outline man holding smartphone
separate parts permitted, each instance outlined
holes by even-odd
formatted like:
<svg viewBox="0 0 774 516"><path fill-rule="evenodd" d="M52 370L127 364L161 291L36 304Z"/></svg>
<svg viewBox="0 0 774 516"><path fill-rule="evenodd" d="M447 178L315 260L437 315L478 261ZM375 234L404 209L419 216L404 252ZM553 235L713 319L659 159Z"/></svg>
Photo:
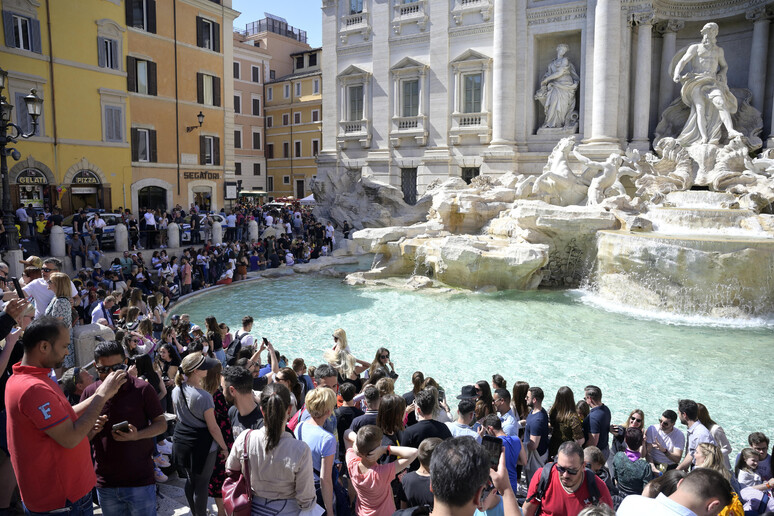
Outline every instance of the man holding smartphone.
<svg viewBox="0 0 774 516"><path fill-rule="evenodd" d="M110 402L106 404L101 414L108 416L105 427L95 435L92 444L97 484L97 494L103 514L107 516L115 515L152 516L156 515L156 499L153 458L154 438L167 430L167 424L155 390L150 384L139 378L127 374L127 381ZM81 399L86 400L97 392L102 382L114 371L125 371L127 366L123 347L115 341L106 341L98 344L94 352L96 367L100 380L85 389Z"/></svg>

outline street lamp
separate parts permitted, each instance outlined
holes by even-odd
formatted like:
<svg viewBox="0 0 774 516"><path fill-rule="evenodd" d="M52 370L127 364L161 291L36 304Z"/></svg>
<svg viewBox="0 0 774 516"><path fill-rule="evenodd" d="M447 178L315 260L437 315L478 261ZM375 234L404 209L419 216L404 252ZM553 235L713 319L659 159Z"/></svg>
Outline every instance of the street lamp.
<svg viewBox="0 0 774 516"><path fill-rule="evenodd" d="M187 126L186 128L186 132L189 133L201 127L203 123L205 116L202 112L203 111L200 111L197 116L198 123L198 127L196 126Z"/></svg>
<svg viewBox="0 0 774 516"><path fill-rule="evenodd" d="M11 203L10 192L10 182L8 173L7 156L9 155L18 161L20 154L15 148L9 148L10 144L15 144L19 138L29 138L35 134L38 123L38 119L42 112L43 100L36 95L36 90L32 89L30 93L24 99L27 111L32 121L32 127L30 132L26 134L19 126L11 122L13 106L6 101L3 91L7 86L8 73L0 67L0 172L2 176L2 199L3 221L5 228L8 249L18 250L17 230L15 230L14 213Z"/></svg>

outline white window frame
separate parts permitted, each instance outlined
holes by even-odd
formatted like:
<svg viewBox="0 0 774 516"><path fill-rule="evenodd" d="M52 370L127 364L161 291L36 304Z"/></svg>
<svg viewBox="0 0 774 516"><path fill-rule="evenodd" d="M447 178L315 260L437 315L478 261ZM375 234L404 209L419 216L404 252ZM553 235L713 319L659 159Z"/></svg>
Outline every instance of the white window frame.
<svg viewBox="0 0 774 516"><path fill-rule="evenodd" d="M427 137L426 121L427 117L427 103L425 97L428 90L427 81L427 74L428 66L407 56L391 68L391 74L393 93L393 114L390 135L391 144L396 148L404 141L413 139L417 145L425 145ZM414 82L417 84L417 99L416 114L408 114L404 113L405 99L405 84Z"/></svg>
<svg viewBox="0 0 774 516"><path fill-rule="evenodd" d="M471 49L468 49L450 63L453 81L451 91L453 108L451 116L450 135L450 144L455 145L460 142L460 138L466 135L477 136L480 144L488 144L491 140L492 106L492 95L491 89L492 81L492 58ZM474 74L481 74L481 110L476 113L465 112L465 77Z"/></svg>
<svg viewBox="0 0 774 516"><path fill-rule="evenodd" d="M313 123L320 122L320 109L316 109L311 111L311 120Z"/></svg>
<svg viewBox="0 0 774 516"><path fill-rule="evenodd" d="M313 80L313 94L315 94L315 95L320 93L320 80L316 78L316 79Z"/></svg>
<svg viewBox="0 0 774 516"><path fill-rule="evenodd" d="M241 78L241 63L238 61L234 61L233 64L234 65L233 70L237 73L234 73L234 79L240 80Z"/></svg>
<svg viewBox="0 0 774 516"><path fill-rule="evenodd" d="M290 177L289 175L283 175L283 185L289 185L291 184Z"/></svg>
<svg viewBox="0 0 774 516"><path fill-rule="evenodd" d="M301 140L296 140L294 141L293 150L293 157L295 158L299 158L303 157L303 144Z"/></svg>
<svg viewBox="0 0 774 516"><path fill-rule="evenodd" d="M337 145L341 148L345 148L351 141L356 141L364 148L369 148L371 144L371 88L372 74L352 64L337 76L339 99L339 127L337 139ZM351 88L362 85L363 97L363 111L361 120L353 120L350 111L350 98Z"/></svg>
<svg viewBox="0 0 774 516"><path fill-rule="evenodd" d="M234 93L234 97L235 99L239 99L239 110L237 110L236 105L236 103L234 103L234 110L235 114L242 114L243 111L242 94L243 93L235 91Z"/></svg>
<svg viewBox="0 0 774 516"><path fill-rule="evenodd" d="M259 66L251 65L251 78L250 76L251 81L257 84L261 83L261 77L260 68ZM252 77L257 77L259 81L254 81ZM254 71L258 69L258 73L259 74L255 75Z"/></svg>
<svg viewBox="0 0 774 516"><path fill-rule="evenodd" d="M320 146L320 140L318 139L312 139L311 142L312 156L315 157L319 154ZM316 145L316 150L315 148Z"/></svg>
<svg viewBox="0 0 774 516"><path fill-rule="evenodd" d="M293 113L293 123L294 125L298 125L302 123L302 117L301 112L297 112L299 111Z"/></svg>
<svg viewBox="0 0 774 516"><path fill-rule="evenodd" d="M29 17L20 15L14 13L12 15L14 30L14 41L16 45L16 48L23 50L32 51L32 32L30 27L31 22ZM26 45L25 47L24 37L26 33Z"/></svg>
<svg viewBox="0 0 774 516"><path fill-rule="evenodd" d="M242 168L242 162L238 161L235 161L234 166L235 166L234 173L236 175L241 176L243 175Z"/></svg>
<svg viewBox="0 0 774 516"><path fill-rule="evenodd" d="M117 41L111 38L103 38L102 41L104 48L103 49L105 57L105 68L112 69L118 69L118 63L113 63L113 47L116 46L117 48Z"/></svg>
<svg viewBox="0 0 774 516"><path fill-rule="evenodd" d="M272 101L273 99L273 87L268 87L267 90L267 99L268 101Z"/></svg>
<svg viewBox="0 0 774 516"><path fill-rule="evenodd" d="M137 154L139 162L150 162L150 131L146 128L134 128L138 135L138 149L137 147L138 154ZM145 150L145 157L142 156L141 151L142 147L140 143L144 140Z"/></svg>
<svg viewBox="0 0 774 516"><path fill-rule="evenodd" d="M284 84L283 93L284 93L284 97L285 99L290 98L290 84Z"/></svg>
<svg viewBox="0 0 774 516"><path fill-rule="evenodd" d="M253 116L261 116L261 103L262 99L258 96L256 95L252 95L251 98L250 110L250 114ZM255 101L258 101L258 108L257 113L254 107L254 105Z"/></svg>
<svg viewBox="0 0 774 516"><path fill-rule="evenodd" d="M204 162L205 165L214 165L214 136L204 135L205 148L204 157L205 157Z"/></svg>
<svg viewBox="0 0 774 516"><path fill-rule="evenodd" d="M290 125L290 117L289 113L283 113L282 116L282 126L286 126Z"/></svg>
<svg viewBox="0 0 774 516"><path fill-rule="evenodd" d="M127 109L126 107L128 94L124 91L105 88L99 88L98 91L100 95L100 109L102 128L102 141L115 144L125 144L128 138L126 126L127 120ZM108 108L116 108L120 110L120 139L108 138L108 128L106 124L106 113Z"/></svg>
<svg viewBox="0 0 774 516"><path fill-rule="evenodd" d="M203 39L205 39L205 35L208 35L208 41L204 41L204 45L200 48L203 48L214 51L215 46L215 42L214 27L215 22L205 18L201 18L201 25L203 32Z"/></svg>
<svg viewBox="0 0 774 516"><path fill-rule="evenodd" d="M116 48L117 62L112 63L112 54L105 48L105 67L111 69L121 71L124 69L123 42L123 37L122 33L127 30L114 21L109 19L101 19L96 22L98 26L98 37L113 41L112 45Z"/></svg>
<svg viewBox="0 0 774 516"><path fill-rule="evenodd" d="M242 127L240 126L235 126L234 129L234 148L240 150L243 148ZM238 142L238 147L237 144L237 140Z"/></svg>
<svg viewBox="0 0 774 516"><path fill-rule="evenodd" d="M268 176L266 177L267 185L267 191L272 192L274 191L274 177L272 176Z"/></svg>
<svg viewBox="0 0 774 516"><path fill-rule="evenodd" d="M302 92L302 85L300 81L295 83L295 95L296 97L300 97Z"/></svg>
<svg viewBox="0 0 774 516"><path fill-rule="evenodd" d="M266 119L266 127L269 128L273 128L273 116L267 116Z"/></svg>
<svg viewBox="0 0 774 516"><path fill-rule="evenodd" d="M254 150L259 150L263 147L262 142L263 144L263 137L260 135L262 134L260 130L253 130L252 132L251 147ZM259 135L259 141L260 145L256 148L254 144L255 142L255 134Z"/></svg>

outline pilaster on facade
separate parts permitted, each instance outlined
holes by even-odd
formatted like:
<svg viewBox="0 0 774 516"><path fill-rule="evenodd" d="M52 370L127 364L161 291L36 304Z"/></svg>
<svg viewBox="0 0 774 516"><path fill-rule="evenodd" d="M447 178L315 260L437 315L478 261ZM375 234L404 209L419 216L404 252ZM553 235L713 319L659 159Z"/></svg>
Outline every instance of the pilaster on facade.
<svg viewBox="0 0 774 516"><path fill-rule="evenodd" d="M425 32L429 20L428 9L428 0L417 0L410 3L406 3L401 0L393 0L393 14L392 25L393 31L396 35L400 35L405 25L416 24L420 31Z"/></svg>
<svg viewBox="0 0 774 516"><path fill-rule="evenodd" d="M455 3L451 10L451 16L457 26L461 26L466 15L475 14L479 14L484 22L488 22L491 20L494 8L494 4L493 0L455 0Z"/></svg>

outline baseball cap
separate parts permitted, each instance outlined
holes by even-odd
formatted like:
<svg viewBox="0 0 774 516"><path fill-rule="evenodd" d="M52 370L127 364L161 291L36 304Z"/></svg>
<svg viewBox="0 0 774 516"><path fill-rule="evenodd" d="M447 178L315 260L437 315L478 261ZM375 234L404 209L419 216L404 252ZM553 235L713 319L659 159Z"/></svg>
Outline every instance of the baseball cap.
<svg viewBox="0 0 774 516"><path fill-rule="evenodd" d="M209 370L215 367L221 363L217 360L212 358L201 356L200 359L195 366L190 369L190 371L199 370Z"/></svg>
<svg viewBox="0 0 774 516"><path fill-rule="evenodd" d="M23 264L27 267L38 269L41 269L43 265L42 259L37 256L30 256L24 260L20 260L19 263Z"/></svg>

